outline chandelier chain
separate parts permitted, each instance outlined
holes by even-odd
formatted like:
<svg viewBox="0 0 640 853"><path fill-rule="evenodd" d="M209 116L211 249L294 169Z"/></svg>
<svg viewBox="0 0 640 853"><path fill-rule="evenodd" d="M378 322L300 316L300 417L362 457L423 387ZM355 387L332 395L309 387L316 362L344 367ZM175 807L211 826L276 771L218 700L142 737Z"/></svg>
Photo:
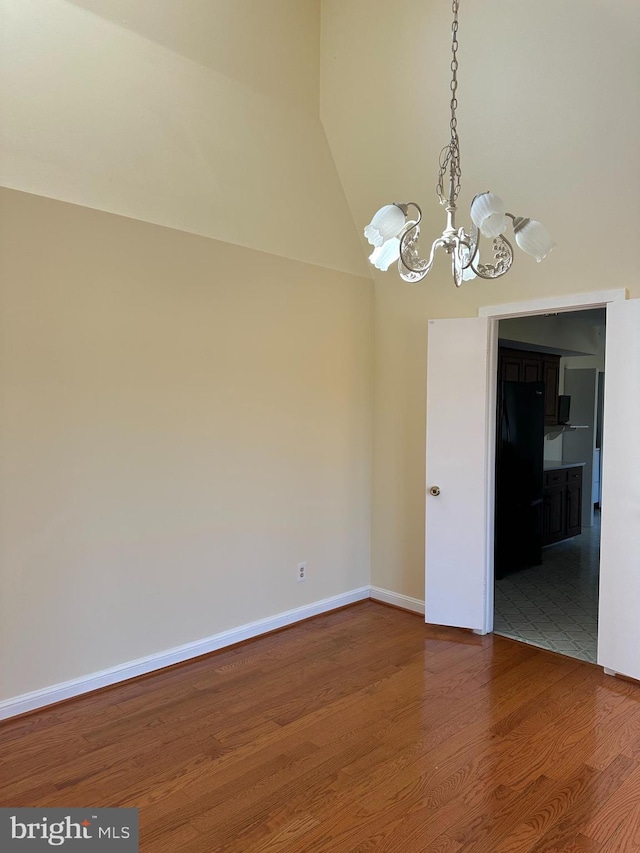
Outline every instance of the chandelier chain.
<svg viewBox="0 0 640 853"><path fill-rule="evenodd" d="M457 93L458 83L457 79L458 63L457 57L458 43L457 35L458 31L458 20L459 0L452 0L452 9L453 19L451 28L452 32L452 41L451 45L452 57L450 66L452 74L450 85L451 96L450 105L451 116L450 121L451 138L449 144L442 149L440 156L437 190L438 195L442 204L455 204L461 188L461 171L459 139L457 129ZM445 192L445 185L447 174L449 178L449 189Z"/></svg>
<svg viewBox="0 0 640 853"><path fill-rule="evenodd" d="M458 17L460 0L450 0L452 15L451 31L449 140L440 153L436 193L446 212L446 224L440 236L433 241L429 255L422 256L418 245L423 214L417 202L395 202L378 210L363 233L374 249L368 260L379 270L385 271L397 260L399 276L406 282L415 283L425 278L432 268L438 249L450 256L455 287L475 278L493 280L507 273L513 263L513 248L503 233L511 220L517 245L540 262L556 246L541 223L509 213L500 197L489 191L477 194L472 201L470 211L473 224L470 228L456 226L457 203L461 189L461 158L457 123L458 61ZM492 258L485 248L480 262L480 234L492 241ZM415 208L416 215L410 214L410 208Z"/></svg>

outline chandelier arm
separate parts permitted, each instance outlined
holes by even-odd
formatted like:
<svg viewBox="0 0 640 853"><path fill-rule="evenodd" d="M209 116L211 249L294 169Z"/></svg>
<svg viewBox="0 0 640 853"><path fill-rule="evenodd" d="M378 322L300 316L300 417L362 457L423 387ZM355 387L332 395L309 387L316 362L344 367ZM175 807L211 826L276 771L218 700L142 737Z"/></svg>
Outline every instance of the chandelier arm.
<svg viewBox="0 0 640 853"><path fill-rule="evenodd" d="M403 241L410 233L417 229L417 226L412 226L405 234L401 240L401 246L400 257L398 263L398 269L401 276L404 280L412 282L418 281L425 277L430 271L433 265L435 258L435 254L438 248L446 247L447 241L442 237L435 240L432 245L428 262L423 259L417 258L417 265L414 266L416 259L407 257L408 254L414 254L415 249L409 249L407 252L403 251ZM417 235L409 241L415 244L418 235Z"/></svg>
<svg viewBox="0 0 640 853"><path fill-rule="evenodd" d="M454 284L456 287L460 287L463 281L463 270L461 262L460 249L460 241L458 236L452 239L454 240L454 246L451 252L452 264L452 275Z"/></svg>
<svg viewBox="0 0 640 853"><path fill-rule="evenodd" d="M419 205L414 202L406 202L408 203L397 204L407 216L409 207L413 207L417 210L418 216L417 220L408 222L400 238L400 245L399 249L400 253L399 266L402 265L412 274L420 274L422 278L430 271L433 260L434 249L433 248L429 262L425 261L419 257L417 249L417 243L420 232L419 226L422 219L422 211Z"/></svg>
<svg viewBox="0 0 640 853"><path fill-rule="evenodd" d="M468 235L463 227L460 228L457 233L457 237L456 248L458 251L460 259L462 260L459 251L459 247L463 246L468 249L468 260L461 264L463 270L473 266L472 265L478 255L479 251L480 234L476 226L472 224L470 233Z"/></svg>
<svg viewBox="0 0 640 853"><path fill-rule="evenodd" d="M461 286L464 280L462 274L462 269L456 264L454 255L452 257L452 274L454 285L458 288Z"/></svg>
<svg viewBox="0 0 640 853"><path fill-rule="evenodd" d="M417 212L417 219L414 221L417 226L421 221L423 216L421 207L415 202L403 202L405 203L394 202L393 204L402 210L405 215L405 217L408 216L408 208L411 207L415 208Z"/></svg>
<svg viewBox="0 0 640 853"><path fill-rule="evenodd" d="M471 264L471 268L478 277L489 280L498 278L505 274L511 267L513 260L513 249L509 241L501 234L493 240L494 264Z"/></svg>
<svg viewBox="0 0 640 853"><path fill-rule="evenodd" d="M452 259L452 274L454 283L456 287L460 287L464 279L463 275L464 271L471 267L472 269L472 263L477 254L477 242L475 246L469 242L468 234L466 235L463 228L460 228L457 234L451 238L450 242ZM467 251L464 253L460 250L464 247ZM465 254L469 260L465 261Z"/></svg>
<svg viewBox="0 0 640 853"><path fill-rule="evenodd" d="M472 268L473 270L473 264L478 256L479 252L479 240L474 246L470 246L469 260L463 265L463 269Z"/></svg>
<svg viewBox="0 0 640 853"><path fill-rule="evenodd" d="M510 218L511 218L514 235L515 235L531 222L531 219L527 217L514 216L514 215L506 211L505 215Z"/></svg>

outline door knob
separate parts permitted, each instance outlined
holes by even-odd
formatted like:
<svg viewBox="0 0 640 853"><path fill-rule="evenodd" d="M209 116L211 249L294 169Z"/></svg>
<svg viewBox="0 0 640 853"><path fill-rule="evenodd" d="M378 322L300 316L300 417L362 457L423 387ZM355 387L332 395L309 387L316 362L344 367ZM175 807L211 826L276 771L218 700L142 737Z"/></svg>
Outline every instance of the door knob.
<svg viewBox="0 0 640 853"><path fill-rule="evenodd" d="M440 489L439 487L434 485L429 490L429 491L432 496L436 496L440 495Z"/></svg>

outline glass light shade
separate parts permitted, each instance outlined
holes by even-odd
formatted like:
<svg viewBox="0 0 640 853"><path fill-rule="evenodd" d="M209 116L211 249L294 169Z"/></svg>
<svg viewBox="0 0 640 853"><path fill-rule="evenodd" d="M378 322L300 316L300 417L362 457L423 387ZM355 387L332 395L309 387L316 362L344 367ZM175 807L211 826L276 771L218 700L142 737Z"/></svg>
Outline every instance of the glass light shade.
<svg viewBox="0 0 640 853"><path fill-rule="evenodd" d="M462 267L461 276L463 281L469 281L477 277L476 274L469 263L470 259L470 251L468 247L461 245L459 251L460 266ZM476 251L474 258L474 262L479 262L479 252Z"/></svg>
<svg viewBox="0 0 640 853"><path fill-rule="evenodd" d="M405 224L406 218L401 208L394 204L390 205L386 205L376 212L371 222L364 230L364 234L370 244L375 247L380 247L389 239L397 237Z"/></svg>
<svg viewBox="0 0 640 853"><path fill-rule="evenodd" d="M551 238L544 226L540 223L534 220L530 220L520 227L514 227L515 237L516 242L520 249L531 255L539 262L544 259L549 252L557 245Z"/></svg>
<svg viewBox="0 0 640 853"><path fill-rule="evenodd" d="M490 192L486 192L476 196L472 202L470 212L472 220L484 236L490 239L495 238L506 230L507 222L505 205L500 197Z"/></svg>
<svg viewBox="0 0 640 853"><path fill-rule="evenodd" d="M477 277L477 276L470 264L469 266L463 269L462 276L462 281L468 281L473 279ZM476 253L474 260L475 264L479 262L479 253ZM466 258L465 261L466 264Z"/></svg>
<svg viewBox="0 0 640 853"><path fill-rule="evenodd" d="M388 240L382 246L376 247L369 257L369 261L378 269L382 271L387 271L390 265L399 259L400 255L400 240L395 236Z"/></svg>

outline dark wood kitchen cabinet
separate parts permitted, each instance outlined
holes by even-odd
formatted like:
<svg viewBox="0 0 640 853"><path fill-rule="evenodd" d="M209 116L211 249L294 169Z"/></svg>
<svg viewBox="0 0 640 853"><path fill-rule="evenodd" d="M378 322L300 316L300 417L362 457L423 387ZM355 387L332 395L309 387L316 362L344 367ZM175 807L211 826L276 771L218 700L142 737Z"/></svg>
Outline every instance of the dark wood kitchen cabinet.
<svg viewBox="0 0 640 853"><path fill-rule="evenodd" d="M505 347L499 347L499 366L498 375L500 380L522 382L534 382L541 381L545 383L545 425L558 425L558 407L559 367L560 357L554 354L533 352L522 350L516 350Z"/></svg>
<svg viewBox="0 0 640 853"><path fill-rule="evenodd" d="M560 357L556 355L548 355L544 354L542 358L542 380L545 384L545 425L552 425L558 424L558 413L559 365Z"/></svg>
<svg viewBox="0 0 640 853"><path fill-rule="evenodd" d="M560 541L566 538L566 487L564 484L549 486L544 488L543 497L543 545L545 545Z"/></svg>
<svg viewBox="0 0 640 853"><path fill-rule="evenodd" d="M573 467L554 469L545 471L544 475L543 498L543 545L547 545L581 534L582 480L582 465Z"/></svg>
<svg viewBox="0 0 640 853"><path fill-rule="evenodd" d="M581 534L582 496L582 466L568 469L567 492L567 501L566 520L567 538Z"/></svg>

